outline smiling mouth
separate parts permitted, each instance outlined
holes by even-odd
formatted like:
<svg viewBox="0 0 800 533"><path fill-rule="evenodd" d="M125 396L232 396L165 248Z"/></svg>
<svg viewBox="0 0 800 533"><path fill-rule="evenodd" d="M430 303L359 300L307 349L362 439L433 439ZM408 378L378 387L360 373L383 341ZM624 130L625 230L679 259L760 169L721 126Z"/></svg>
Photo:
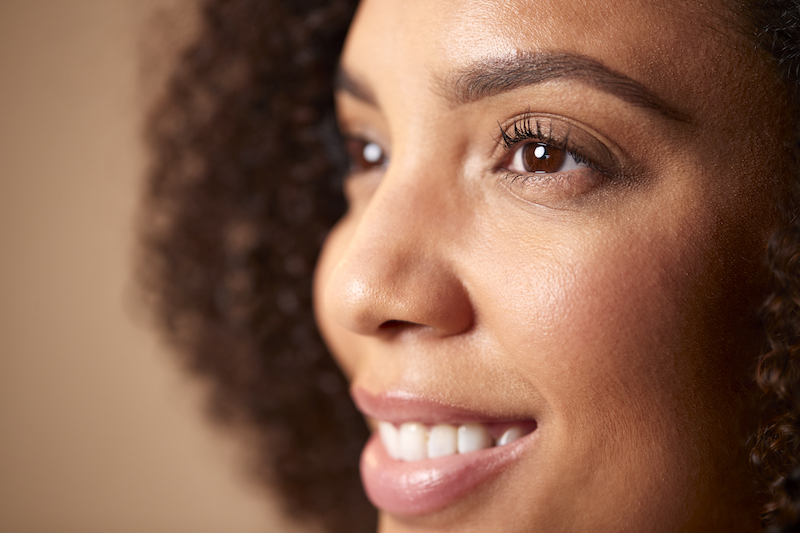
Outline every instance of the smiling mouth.
<svg viewBox="0 0 800 533"><path fill-rule="evenodd" d="M390 422L382 421L378 423L378 432L381 442L387 453L392 459L408 462L413 462L459 454L464 454L494 447L505 446L533 432L536 428L536 421L496 423L483 423L471 422L460 424L444 424L428 425L417 422L406 422L398 426Z"/></svg>
<svg viewBox="0 0 800 533"><path fill-rule="evenodd" d="M389 391L374 395L357 386L351 392L358 407L374 424L375 431L363 450L360 467L363 484L368 497L376 507L396 516L416 516L428 514L457 503L492 479L510 470L523 457L535 452L540 431L536 420L529 415L492 412L461 406L445 404L418 394L402 391Z"/></svg>

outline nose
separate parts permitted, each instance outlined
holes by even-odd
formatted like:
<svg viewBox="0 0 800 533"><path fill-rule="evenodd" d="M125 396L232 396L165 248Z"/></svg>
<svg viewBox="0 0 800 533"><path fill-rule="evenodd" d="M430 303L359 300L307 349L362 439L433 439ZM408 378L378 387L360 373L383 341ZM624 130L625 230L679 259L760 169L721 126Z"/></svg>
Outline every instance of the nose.
<svg viewBox="0 0 800 533"><path fill-rule="evenodd" d="M396 180L387 173L365 206L342 223L340 242L332 245L340 248L338 260L327 280L323 295L323 310L344 328L361 335L378 335L415 328L428 331L440 337L455 335L467 331L473 323L473 308L459 269L453 230L459 227L457 209L453 206L452 195L437 193L430 180Z"/></svg>

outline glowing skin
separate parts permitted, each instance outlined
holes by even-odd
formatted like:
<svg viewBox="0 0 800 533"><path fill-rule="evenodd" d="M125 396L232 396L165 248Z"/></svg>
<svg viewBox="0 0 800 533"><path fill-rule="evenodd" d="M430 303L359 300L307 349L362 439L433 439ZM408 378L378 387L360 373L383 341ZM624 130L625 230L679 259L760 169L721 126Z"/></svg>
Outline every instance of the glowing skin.
<svg viewBox="0 0 800 533"><path fill-rule="evenodd" d="M765 243L776 222L774 177L785 171L781 142L790 132L782 94L768 63L722 19L722 7L686 1L530 0L368 0L360 6L341 61L349 76L336 96L339 120L350 142L356 172L345 182L350 209L327 239L315 280L315 309L324 338L356 389L380 396L419 398L498 421L535 420L535 439L515 441L507 449L524 452L464 495L421 513L381 512L380 532L596 532L757 531L758 504L750 491L744 437L749 429L749 367L762 342L754 312L762 297L760 266ZM559 53L586 58L638 84L660 102L617 94L591 76L561 75L475 98L456 95L453 83L475 66L507 65L514 59L534 57L557 58ZM548 150L566 149L552 165L536 166L544 150L515 143L515 126L524 133L546 132ZM469 420L428 420L412 406L394 422L449 423L456 426Z"/></svg>

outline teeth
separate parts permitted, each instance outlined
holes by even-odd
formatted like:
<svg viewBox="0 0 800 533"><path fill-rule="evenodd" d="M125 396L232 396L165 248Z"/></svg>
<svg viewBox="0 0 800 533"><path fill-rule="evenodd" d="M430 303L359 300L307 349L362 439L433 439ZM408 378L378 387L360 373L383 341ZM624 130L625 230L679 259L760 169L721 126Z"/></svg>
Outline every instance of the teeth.
<svg viewBox="0 0 800 533"><path fill-rule="evenodd" d="M389 456L396 460L400 460L400 448L399 431L394 425L388 422L380 422L378 427L381 440Z"/></svg>
<svg viewBox="0 0 800 533"><path fill-rule="evenodd" d="M457 453L457 430L454 426L441 424L434 426L430 431L428 438L428 457L432 458L450 455Z"/></svg>
<svg viewBox="0 0 800 533"><path fill-rule="evenodd" d="M514 427L505 431L497 442L497 446L502 446L510 443L524 436L522 429L518 427Z"/></svg>
<svg viewBox="0 0 800 533"><path fill-rule="evenodd" d="M447 424L440 424L429 428L421 423L404 423L398 428L389 422L379 422L378 427L379 436L388 455L395 460L416 461L491 448L495 444L488 430L484 425L476 423L467 423L458 427ZM496 442L496 446L504 446L526 435L522 427L511 427L504 432Z"/></svg>
<svg viewBox="0 0 800 533"><path fill-rule="evenodd" d="M405 423L400 426L399 435L400 451L400 458L405 461L418 461L427 458L427 432L424 425L417 423Z"/></svg>
<svg viewBox="0 0 800 533"><path fill-rule="evenodd" d="M485 427L480 424L471 423L463 425L458 429L458 453L466 453L491 447L493 443L491 437Z"/></svg>

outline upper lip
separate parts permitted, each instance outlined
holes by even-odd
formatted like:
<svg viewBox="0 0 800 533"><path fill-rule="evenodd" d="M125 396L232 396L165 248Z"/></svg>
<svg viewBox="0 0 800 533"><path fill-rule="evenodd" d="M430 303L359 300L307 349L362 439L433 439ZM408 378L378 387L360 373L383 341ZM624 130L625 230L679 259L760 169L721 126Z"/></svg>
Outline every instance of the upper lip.
<svg viewBox="0 0 800 533"><path fill-rule="evenodd" d="M532 416L505 416L483 409L451 404L414 392L403 390L389 390L374 394L361 387L355 386L351 389L351 394L356 405L363 414L372 419L394 423L398 425L407 422L415 422L433 425L444 423L467 423L474 422L481 423L508 422L516 420L533 420Z"/></svg>

